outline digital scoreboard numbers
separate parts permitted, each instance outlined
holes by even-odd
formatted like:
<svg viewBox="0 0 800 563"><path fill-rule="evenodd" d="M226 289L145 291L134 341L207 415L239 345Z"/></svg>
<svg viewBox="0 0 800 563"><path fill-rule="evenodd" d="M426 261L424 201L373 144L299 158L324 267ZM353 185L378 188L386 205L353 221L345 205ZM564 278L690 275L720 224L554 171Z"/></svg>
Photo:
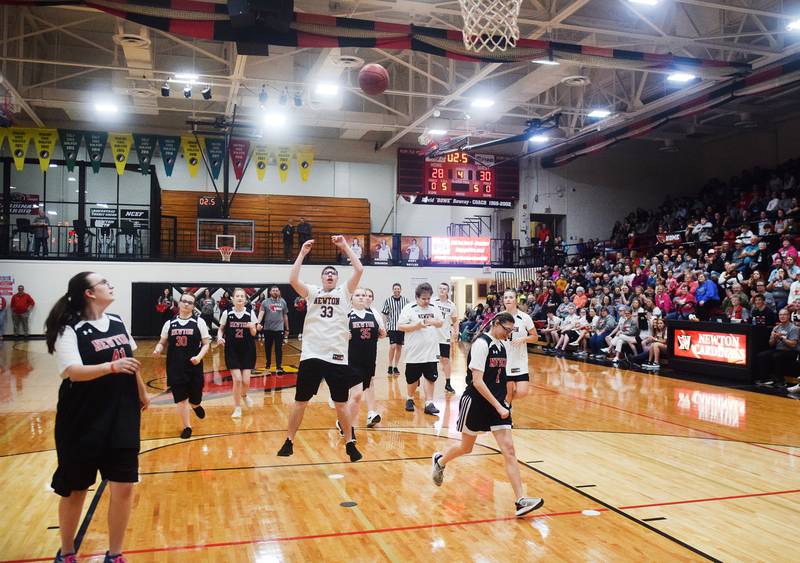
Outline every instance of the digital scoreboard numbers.
<svg viewBox="0 0 800 563"><path fill-rule="evenodd" d="M478 164L465 153L459 152L450 154L434 159L426 159L425 168L427 181L425 187L425 194L444 196L449 195L466 196L476 198L494 198L496 194L494 183L494 174L490 168ZM493 164L493 157L482 155L481 162L487 164Z"/></svg>
<svg viewBox="0 0 800 563"><path fill-rule="evenodd" d="M465 152L457 152L437 157L427 158L423 150L407 148L399 148L398 153L397 179L398 193L415 204L483 207L492 208L511 208L518 198L519 190L519 174L517 161L487 154L469 154Z"/></svg>
<svg viewBox="0 0 800 563"><path fill-rule="evenodd" d="M198 218L222 218L222 203L218 195L203 195L198 198L197 214Z"/></svg>

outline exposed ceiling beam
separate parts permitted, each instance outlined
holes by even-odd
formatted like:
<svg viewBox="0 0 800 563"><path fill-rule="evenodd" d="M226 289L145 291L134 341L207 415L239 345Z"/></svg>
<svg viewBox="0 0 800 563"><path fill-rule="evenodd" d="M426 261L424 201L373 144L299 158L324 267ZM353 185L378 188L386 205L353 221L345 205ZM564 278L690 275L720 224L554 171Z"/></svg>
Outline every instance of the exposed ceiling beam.
<svg viewBox="0 0 800 563"><path fill-rule="evenodd" d="M15 99L35 124L39 127L45 127L45 123L41 120L29 104L19 93L14 86L3 74L0 74L0 83L7 91L13 99Z"/></svg>

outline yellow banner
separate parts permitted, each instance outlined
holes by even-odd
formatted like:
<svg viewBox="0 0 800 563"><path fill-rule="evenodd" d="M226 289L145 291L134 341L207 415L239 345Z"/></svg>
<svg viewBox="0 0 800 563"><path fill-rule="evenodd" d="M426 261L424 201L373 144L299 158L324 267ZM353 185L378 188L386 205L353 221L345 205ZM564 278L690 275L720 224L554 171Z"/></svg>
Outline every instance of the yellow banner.
<svg viewBox="0 0 800 563"><path fill-rule="evenodd" d="M282 146L277 149L278 170L281 183L285 182L287 178L292 155L292 147Z"/></svg>
<svg viewBox="0 0 800 563"><path fill-rule="evenodd" d="M201 162L202 156L200 145L194 136L187 136L185 135L181 137L181 147L189 169L190 176L195 177Z"/></svg>
<svg viewBox="0 0 800 563"><path fill-rule="evenodd" d="M0 128L0 154L2 154L3 145L6 137L7 137L8 133L8 129L6 128Z"/></svg>
<svg viewBox="0 0 800 563"><path fill-rule="evenodd" d="M255 144L252 159L255 161L257 177L259 181L263 181L269 162L270 147L267 145L261 144Z"/></svg>
<svg viewBox="0 0 800 563"><path fill-rule="evenodd" d="M115 165L118 175L122 175L124 173L129 154L133 144L133 137L131 133L109 133L109 143L111 147Z"/></svg>
<svg viewBox="0 0 800 563"><path fill-rule="evenodd" d="M40 164L40 168L43 172L47 172L49 167L50 162L54 148L58 139L58 134L56 129L33 129L32 131L37 152Z"/></svg>
<svg viewBox="0 0 800 563"><path fill-rule="evenodd" d="M302 182L307 182L314 160L314 147L311 145L298 145L296 148L296 159L298 166Z"/></svg>
<svg viewBox="0 0 800 563"><path fill-rule="evenodd" d="M8 135L9 139L9 146L15 165L16 171L20 171L24 170L25 158L32 134L35 129L21 128L11 128Z"/></svg>

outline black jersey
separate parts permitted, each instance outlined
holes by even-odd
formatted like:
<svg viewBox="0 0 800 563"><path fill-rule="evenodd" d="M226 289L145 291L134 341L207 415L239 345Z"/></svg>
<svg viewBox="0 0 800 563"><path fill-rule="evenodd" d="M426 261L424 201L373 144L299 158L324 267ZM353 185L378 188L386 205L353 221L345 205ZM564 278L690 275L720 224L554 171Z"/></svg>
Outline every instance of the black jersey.
<svg viewBox="0 0 800 563"><path fill-rule="evenodd" d="M59 456L91 456L110 448L139 448L140 414L137 380L134 374L110 373L90 381L75 382L65 378L60 386L55 429L56 443ZM103 333L87 321L80 321L71 326L77 336L77 346L83 365L97 365L132 356L131 338L121 319L115 315L108 314L109 328Z"/></svg>
<svg viewBox="0 0 800 563"><path fill-rule="evenodd" d="M351 311L348 316L349 328L351 335L348 347L348 357L351 364L375 364L377 355L377 344L379 336L379 324L374 314L371 310L365 310L363 318L354 311Z"/></svg>
<svg viewBox="0 0 800 563"><path fill-rule="evenodd" d="M171 372L181 372L187 368L198 369L202 370L202 363L195 366L191 363L190 359L198 354L202 347L202 338L197 318L193 316L188 319L175 318L170 323L168 335L167 362L167 369L168 379Z"/></svg>
<svg viewBox="0 0 800 563"><path fill-rule="evenodd" d="M477 346L487 346L488 350L483 369L483 380L493 396L500 402L504 403L507 392L506 386L507 382L506 368L507 360L506 348L502 342L494 340L487 334L483 333L479 335L469 352L467 362L467 375L466 379L467 387L464 393L476 398L484 399L482 395L477 391L473 385L472 371L469 367L472 361L473 349Z"/></svg>
<svg viewBox="0 0 800 563"><path fill-rule="evenodd" d="M230 347L239 350L244 350L254 345L254 338L251 334L248 324L256 321L256 316L250 308L244 310L241 317L237 316L235 310L231 309L227 311L224 336L226 347Z"/></svg>

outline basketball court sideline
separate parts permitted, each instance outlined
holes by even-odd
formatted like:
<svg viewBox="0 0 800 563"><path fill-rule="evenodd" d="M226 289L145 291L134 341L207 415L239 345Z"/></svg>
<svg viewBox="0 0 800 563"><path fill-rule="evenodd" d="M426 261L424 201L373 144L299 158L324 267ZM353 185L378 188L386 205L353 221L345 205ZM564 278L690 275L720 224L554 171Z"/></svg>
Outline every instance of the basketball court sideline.
<svg viewBox="0 0 800 563"><path fill-rule="evenodd" d="M800 456L787 399L573 362L532 353L532 394L514 406L515 441L527 491L545 498L546 505L532 517L518 522L509 511L512 500L501 458L491 438L482 438L472 454L448 470L441 490L430 482L430 455L456 438L457 396L446 396L437 384L438 417L403 412L404 395L396 379L377 376L377 391L384 422L373 429L357 429L364 461L351 465L341 454L341 440L332 424L335 418L324 391L311 405L291 459L274 456L284 437L287 408L293 397L291 368L284 382L269 378L250 394L256 404L239 422L229 418L231 400L218 349L207 363L207 419L195 422L195 436L180 441L172 403L159 393L144 416L140 477L125 551L137 561L216 561L305 559L401 561L435 556L446 548L450 557L480 560L555 557L562 559L636 559L646 552L651 559L785 560L794 549L788 526L798 509L799 478L794 468ZM8 509L0 516L2 561L48 561L58 546L55 498L49 491L49 480L56 463L52 434L55 400L54 363L41 342L3 343L0 457L0 490ZM102 556L106 534L104 517L108 494L98 481L82 521L80 554ZM154 342L143 341L138 352L151 390L163 389L163 362L148 356ZM463 391L464 348L454 358L454 386ZM297 365L296 342L286 364ZM382 346L378 365L386 358Z"/></svg>

